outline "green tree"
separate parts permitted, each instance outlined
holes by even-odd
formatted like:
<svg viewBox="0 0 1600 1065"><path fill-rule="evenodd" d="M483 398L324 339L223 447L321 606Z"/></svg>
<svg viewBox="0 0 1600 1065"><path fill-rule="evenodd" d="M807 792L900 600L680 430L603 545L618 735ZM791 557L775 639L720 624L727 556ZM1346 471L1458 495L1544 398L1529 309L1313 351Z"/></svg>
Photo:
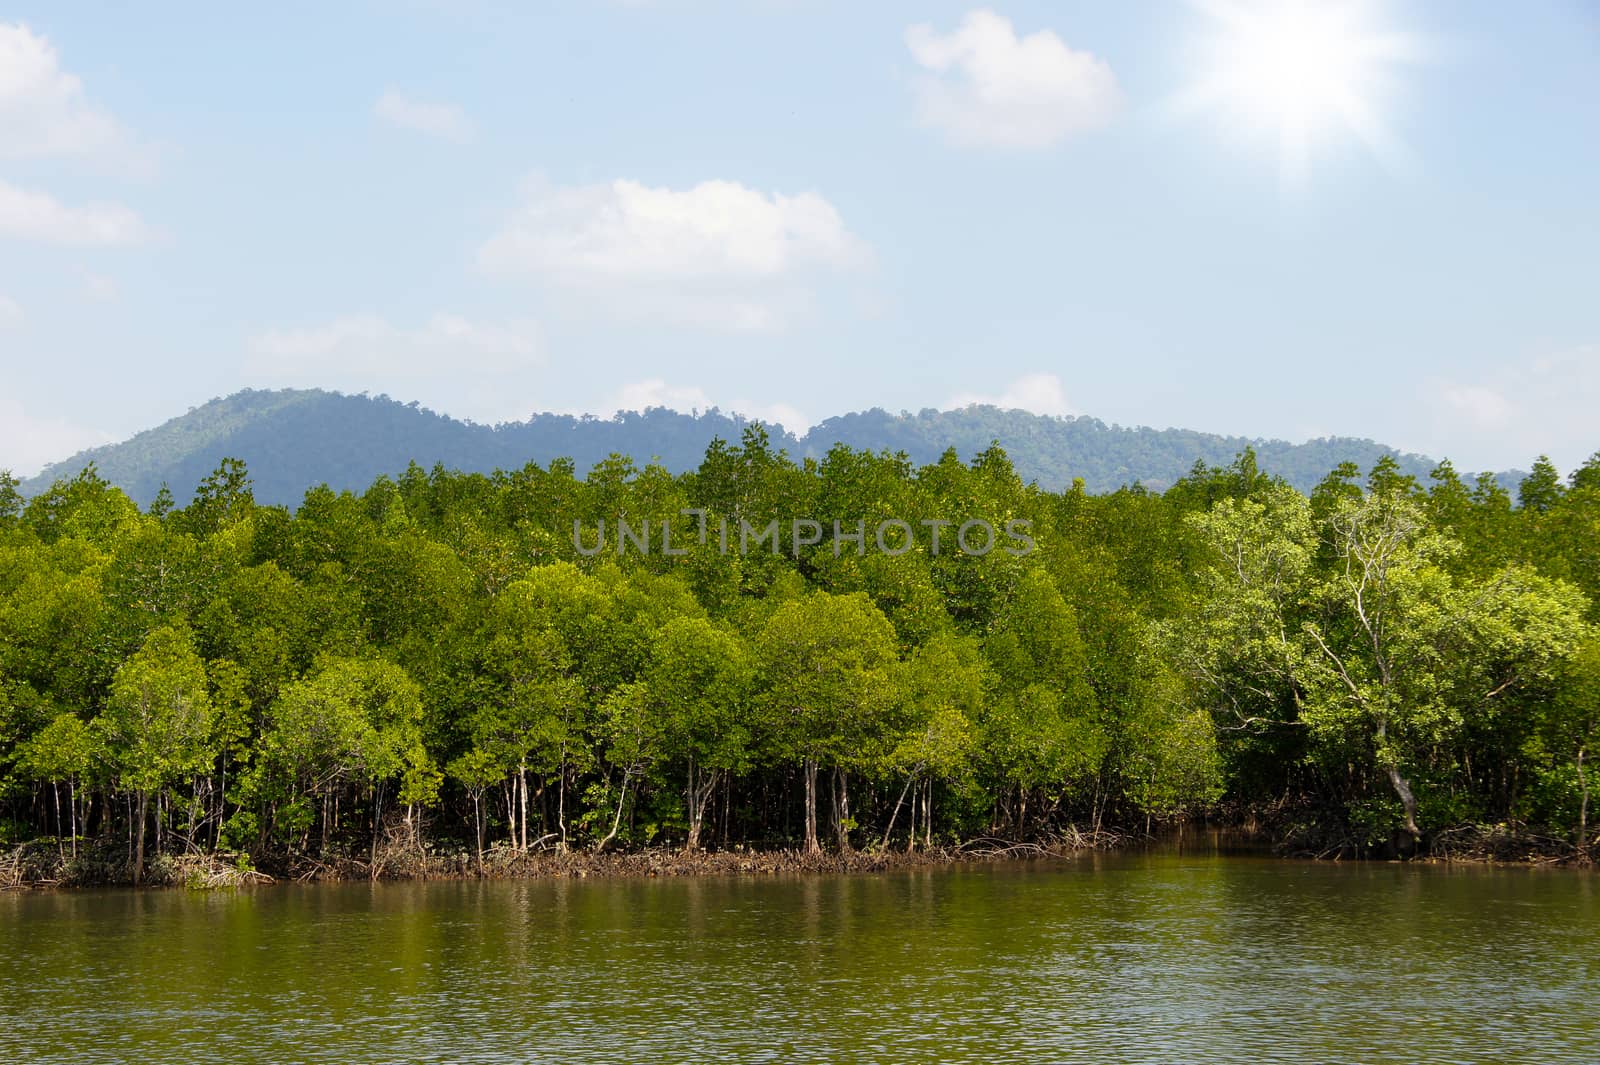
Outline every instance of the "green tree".
<svg viewBox="0 0 1600 1065"><path fill-rule="evenodd" d="M463 784L473 805L476 864L480 873L484 871L484 829L483 798L486 790L497 782L504 779L505 773L492 751L474 745L447 765L445 774Z"/></svg>
<svg viewBox="0 0 1600 1065"><path fill-rule="evenodd" d="M1332 738L1355 727L1370 736L1372 754L1402 804L1404 829L1415 839L1422 835L1408 769L1430 746L1453 741L1468 715L1518 685L1547 673L1575 646L1582 624L1582 600L1572 588L1523 570L1506 570L1481 583L1458 585L1441 565L1455 545L1428 526L1417 503L1404 494L1377 494L1341 505L1329 519L1327 531L1336 560L1331 572L1311 592L1317 612L1303 627L1315 648L1306 677L1305 719L1315 734Z"/></svg>
<svg viewBox="0 0 1600 1065"><path fill-rule="evenodd" d="M279 814L283 829L301 832L303 847L313 820L312 802L320 805L322 842L325 848L335 828L334 804L340 789L351 784L371 794L372 854L375 862L387 795L398 790L400 802L414 803L425 800L438 779L421 739L423 704L418 686L401 666L384 660L330 656L323 658L309 675L285 687L273 705L258 773L271 774L287 783L286 806Z"/></svg>
<svg viewBox="0 0 1600 1065"><path fill-rule="evenodd" d="M14 477L9 469L0 469L0 529L10 526L22 511L24 501L19 491L20 482Z"/></svg>
<svg viewBox="0 0 1600 1065"><path fill-rule="evenodd" d="M1017 802L1011 820L1020 831L1026 829L1029 794L1041 790L1052 801L1077 786L1097 780L1111 741L1089 678L1088 653L1079 631L1076 615L1046 571L1037 567L1027 571L999 615L984 648L998 682L983 728L989 762L1000 779L1017 789Z"/></svg>
<svg viewBox="0 0 1600 1065"><path fill-rule="evenodd" d="M613 604L603 585L567 562L533 568L524 579L511 583L493 604L481 642L481 696L472 730L476 745L498 753L514 774L513 834L519 850L528 850L529 769L554 776L557 786L556 827L562 847L568 843L567 791L572 773L587 763L589 751L583 737L589 711L598 700L585 684L584 666L609 660L601 654Z"/></svg>
<svg viewBox="0 0 1600 1065"><path fill-rule="evenodd" d="M74 537L102 547L111 547L127 526L137 523L143 516L125 494L101 478L92 463L72 479L55 482L50 488L29 500L23 512L23 524L46 542L53 542L63 537Z"/></svg>
<svg viewBox="0 0 1600 1065"><path fill-rule="evenodd" d="M933 787L936 781L959 781L968 776L979 748L978 723L985 718L986 688L993 682L977 641L951 633L940 633L915 650L904 671L904 719L895 745L883 769L906 777L884 832L882 846L887 848L906 796L912 795L907 850L916 847L919 815L925 843L931 846L933 831Z"/></svg>
<svg viewBox="0 0 1600 1065"><path fill-rule="evenodd" d="M1578 792L1578 809L1573 837L1581 855L1587 860L1596 841L1588 828L1592 795L1595 789L1593 761L1596 745L1600 740L1600 638L1590 634L1563 668L1555 699L1550 701L1547 728L1551 734L1551 745L1563 755L1571 753L1570 773Z"/></svg>
<svg viewBox="0 0 1600 1065"><path fill-rule="evenodd" d="M804 782L804 847L809 854L820 850L817 829L817 781L820 766L839 770L841 792L836 799L836 833L841 846L848 846L849 808L842 773L856 762L864 740L895 702L896 645L892 626L871 601L861 593L839 596L819 591L778 606L756 639L770 725L782 750L799 756Z"/></svg>
<svg viewBox="0 0 1600 1065"><path fill-rule="evenodd" d="M688 826L685 849L691 851L699 848L707 805L720 781L749 767L752 746L750 702L753 695L754 667L748 645L735 633L700 617L680 617L669 620L656 636L644 679L655 711L661 715L668 751L684 760L686 775L685 794Z"/></svg>
<svg viewBox="0 0 1600 1065"><path fill-rule="evenodd" d="M23 744L16 759L18 769L34 778L51 782L58 841L64 826L61 811L60 784L66 782L69 789L70 836L72 857L76 858L79 833L79 785L89 772L98 753L91 729L75 714L63 711Z"/></svg>
<svg viewBox="0 0 1600 1065"><path fill-rule="evenodd" d="M235 523L248 519L253 513L255 505L251 479L244 462L235 458L224 458L216 469L204 479L197 488L191 501L182 513L182 525L196 536L204 537Z"/></svg>
<svg viewBox="0 0 1600 1065"><path fill-rule="evenodd" d="M1560 476L1548 456L1541 455L1535 462L1531 471L1522 481L1518 490L1519 503L1525 511L1543 515L1558 505L1564 492Z"/></svg>
<svg viewBox="0 0 1600 1065"><path fill-rule="evenodd" d="M1191 514L1186 521L1208 548L1196 577L1200 592L1193 614L1169 625L1168 653L1189 670L1205 704L1217 718L1219 729L1256 730L1297 721L1307 654L1299 622L1300 603L1307 592L1316 544L1311 502L1290 488L1280 486L1257 499L1222 499L1209 511ZM1336 510L1362 498L1358 490L1353 497L1330 489L1327 504Z"/></svg>
<svg viewBox="0 0 1600 1065"><path fill-rule="evenodd" d="M136 849L133 861L134 883L139 883L143 874L149 798L173 783L206 770L211 761L211 706L204 664L195 651L191 635L184 627L164 626L152 631L139 649L116 673L104 714L98 720L104 743L121 785L134 793L137 811Z"/></svg>

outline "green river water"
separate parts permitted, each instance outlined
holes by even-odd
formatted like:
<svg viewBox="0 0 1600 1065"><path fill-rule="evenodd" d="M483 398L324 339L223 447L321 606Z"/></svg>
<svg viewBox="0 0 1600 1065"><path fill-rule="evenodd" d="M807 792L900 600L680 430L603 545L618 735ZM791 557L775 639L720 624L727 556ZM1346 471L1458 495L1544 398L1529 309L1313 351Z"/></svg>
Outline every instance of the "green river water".
<svg viewBox="0 0 1600 1065"><path fill-rule="evenodd" d="M97 891L0 895L0 1062L968 1061L973 1062L1600 1062L1600 877L1585 871L1294 862L1232 856L1155 853L882 874L753 879L456 882L279 886L224 893Z"/></svg>

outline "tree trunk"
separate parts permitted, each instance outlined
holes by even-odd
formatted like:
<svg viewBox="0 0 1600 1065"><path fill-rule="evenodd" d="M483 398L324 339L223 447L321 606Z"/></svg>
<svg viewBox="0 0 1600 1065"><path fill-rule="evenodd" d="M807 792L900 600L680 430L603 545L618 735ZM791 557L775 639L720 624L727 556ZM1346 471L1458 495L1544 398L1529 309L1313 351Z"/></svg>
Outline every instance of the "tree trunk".
<svg viewBox="0 0 1600 1065"><path fill-rule="evenodd" d="M148 798L148 793L141 789L137 792L138 822L136 833L136 846L133 871L133 880L134 886L140 886L142 878L145 850L145 823L147 814Z"/></svg>
<svg viewBox="0 0 1600 1065"><path fill-rule="evenodd" d="M689 768L687 796L688 802L688 834L684 851L693 852L699 849L703 828L706 808L714 793L720 773L716 770L701 774L691 757Z"/></svg>
<svg viewBox="0 0 1600 1065"><path fill-rule="evenodd" d="M558 785L557 824L560 835L559 849L564 853L567 849L568 842L567 835L567 825L565 819L564 808L566 777L566 763L563 756Z"/></svg>
<svg viewBox="0 0 1600 1065"><path fill-rule="evenodd" d="M65 853L60 837L63 825L58 781L52 781L52 787L56 825L56 834L58 846L58 854L64 857Z"/></svg>
<svg viewBox="0 0 1600 1065"><path fill-rule="evenodd" d="M1414 840L1420 840L1421 834L1416 821L1416 800L1408 782L1400 772L1397 766L1392 765L1386 768L1387 776L1403 807L1405 816L1405 828Z"/></svg>
<svg viewBox="0 0 1600 1065"><path fill-rule="evenodd" d="M1400 772L1397 761L1385 766L1385 773L1394 791L1401 801L1405 817L1405 829L1414 842L1420 840L1421 834L1416 821L1416 800L1407 780ZM1378 716L1375 736L1380 754L1384 751L1387 740L1387 721L1385 717Z"/></svg>
<svg viewBox="0 0 1600 1065"><path fill-rule="evenodd" d="M923 823L924 827L924 850L931 850L932 842L932 834L933 792L934 782L931 776L924 783Z"/></svg>
<svg viewBox="0 0 1600 1065"><path fill-rule="evenodd" d="M1576 764L1581 790L1581 795L1578 840L1579 854L1587 858L1590 843L1587 826L1590 791L1584 764L1585 748L1580 746L1577 752Z"/></svg>
<svg viewBox="0 0 1600 1065"><path fill-rule="evenodd" d="M185 845L190 851L198 853L199 849L194 842L194 838L201 824L198 819L201 806L200 785L200 777L196 776L193 782L191 802L187 824Z"/></svg>
<svg viewBox="0 0 1600 1065"><path fill-rule="evenodd" d="M839 851L843 853L850 851L849 834L849 823L850 819L847 770L839 766L835 771L835 784L834 818L836 833L836 840Z"/></svg>
<svg viewBox="0 0 1600 1065"><path fill-rule="evenodd" d="M688 819L688 828L684 851L692 852L698 849L700 829L699 818L699 805L697 801L697 792L696 767L692 754L688 760L686 783L686 799Z"/></svg>
<svg viewBox="0 0 1600 1065"><path fill-rule="evenodd" d="M220 770L220 780L218 792L217 820L213 835L213 853L220 847L220 832L226 819L226 774L228 758L224 756L221 761Z"/></svg>
<svg viewBox="0 0 1600 1065"><path fill-rule="evenodd" d="M594 849L597 854L601 852L618 833L621 819L626 801L627 792L632 772L625 770L613 823L607 835L596 844Z"/></svg>
<svg viewBox="0 0 1600 1065"><path fill-rule="evenodd" d="M915 773L908 775L907 781L900 794L894 807L879 849L887 851L891 835L906 795L915 779ZM914 812L913 807L913 819L911 832L914 838L915 831Z"/></svg>
<svg viewBox="0 0 1600 1065"><path fill-rule="evenodd" d="M76 839L77 841L79 822L75 780L69 780L69 805L71 812L72 823L71 832L71 850L73 859L77 858Z"/></svg>
<svg viewBox="0 0 1600 1065"><path fill-rule="evenodd" d="M376 859L380 835L382 818L383 785L381 781L377 786L375 793L373 820L373 832L370 861L370 867L371 879L375 880L378 878L379 868Z"/></svg>
<svg viewBox="0 0 1600 1065"><path fill-rule="evenodd" d="M803 773L805 788L805 828L804 851L809 854L819 853L821 849L817 835L816 787L818 769L816 759L807 757L804 761Z"/></svg>
<svg viewBox="0 0 1600 1065"><path fill-rule="evenodd" d="M525 760L519 764L519 773L517 786L520 808L519 822L520 840L518 844L519 851L525 854L528 849L527 826L528 812L528 800L527 769Z"/></svg>
<svg viewBox="0 0 1600 1065"><path fill-rule="evenodd" d="M483 789L479 788L474 794L475 830L477 861L477 866L480 877L484 872L483 852L484 848L482 806Z"/></svg>
<svg viewBox="0 0 1600 1065"><path fill-rule="evenodd" d="M917 844L918 820L918 813L921 801L922 785L919 783L911 794L908 841L906 850L908 854L913 852Z"/></svg>

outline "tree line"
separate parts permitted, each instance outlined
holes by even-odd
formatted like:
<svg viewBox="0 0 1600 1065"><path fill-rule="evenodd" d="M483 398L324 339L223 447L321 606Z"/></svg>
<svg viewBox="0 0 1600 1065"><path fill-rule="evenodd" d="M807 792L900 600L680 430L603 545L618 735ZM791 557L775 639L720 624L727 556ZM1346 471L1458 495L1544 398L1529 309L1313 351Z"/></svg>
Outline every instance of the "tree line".
<svg viewBox="0 0 1600 1065"><path fill-rule="evenodd" d="M544 848L703 847L908 848L1140 827L1198 814L1270 814L1275 830L1349 853L1419 849L1458 825L1517 824L1589 848L1593 749L1600 732L1600 454L1565 479L1542 458L1514 498L1490 474L1467 480L1442 463L1423 484L1385 457L1367 471L1340 465L1307 496L1259 467L1249 450L1226 468L1200 463L1168 491L1051 492L1023 482L999 446L917 467L902 454L838 448L798 464L753 425L737 443L714 440L697 469L680 475L613 456L580 479L569 460L482 475L413 467L357 493L312 489L296 509L256 504L244 465L226 460L180 509L165 491L143 510L89 468L26 500L0 475L0 843L51 837L66 860L114 849L136 882L156 855L242 853L264 867L367 857L392 844L467 854L479 867ZM714 539L670 554L580 552L573 524L681 522L686 511L753 527L805 517L827 532L785 553L719 551ZM1027 553L835 550L837 524L1025 521L1036 549Z"/></svg>

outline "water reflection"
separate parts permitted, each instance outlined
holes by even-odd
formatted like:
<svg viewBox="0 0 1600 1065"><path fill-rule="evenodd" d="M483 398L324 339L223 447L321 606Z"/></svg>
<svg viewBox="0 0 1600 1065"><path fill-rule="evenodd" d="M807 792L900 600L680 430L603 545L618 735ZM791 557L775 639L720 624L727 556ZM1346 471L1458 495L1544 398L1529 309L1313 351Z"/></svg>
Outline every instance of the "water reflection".
<svg viewBox="0 0 1600 1065"><path fill-rule="evenodd" d="M1593 875L1564 871L1281 862L1189 848L1040 864L840 877L288 886L225 894L98 892L0 896L0 1061L82 1062L216 1058L271 1061L969 1060L974 1061L1600 1061L1600 1023L1592 1006L1600 986L1600 906Z"/></svg>

